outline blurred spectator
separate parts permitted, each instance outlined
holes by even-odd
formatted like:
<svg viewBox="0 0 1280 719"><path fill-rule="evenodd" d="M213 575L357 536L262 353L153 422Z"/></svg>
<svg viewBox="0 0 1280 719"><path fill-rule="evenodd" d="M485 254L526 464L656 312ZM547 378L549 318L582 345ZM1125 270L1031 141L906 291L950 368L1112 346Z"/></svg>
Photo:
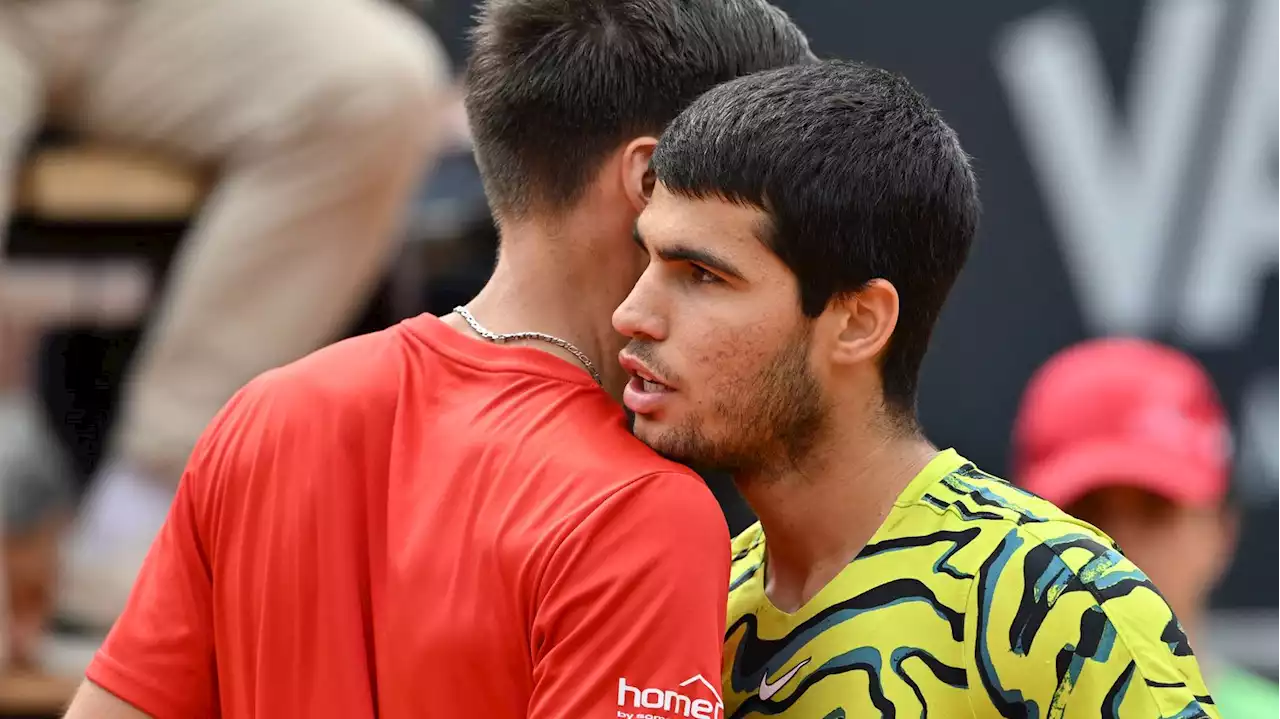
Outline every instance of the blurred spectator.
<svg viewBox="0 0 1280 719"><path fill-rule="evenodd" d="M1229 426L1218 396L1206 372L1192 359L1172 349L1143 340L1111 339L1082 343L1055 356L1033 377L1024 396L1014 432L1015 475L1021 485L1107 532L1133 562L1145 571L1170 603L1194 647L1201 648L1210 592L1230 565L1235 549L1237 514L1228 497L1231 443ZM1280 714L1280 687L1198 651L1207 683L1225 718L1274 717Z"/></svg>
<svg viewBox="0 0 1280 719"><path fill-rule="evenodd" d="M23 0L0 2L0 229L6 225L15 171L26 146L42 125L53 124L106 141L152 148L212 169L218 181L179 252L166 291L125 390L122 413L110 455L92 485L65 550L60 609L66 617L91 627L108 627L122 607L148 546L164 518L190 448L219 407L244 383L264 370L294 360L332 339L358 310L385 267L404 207L438 144L449 82L444 54L422 23L403 9L383 0ZM31 436L37 423L26 402L16 400L0 434ZM0 456L0 481L36 463L13 454Z"/></svg>
<svg viewBox="0 0 1280 719"><path fill-rule="evenodd" d="M0 558L0 615L8 620L0 622L0 664L29 665L35 658L51 602L50 592L55 585L57 539L66 524L70 487L59 480L69 472L58 446L39 424L30 420L38 414L31 393L3 390L22 386L29 381L24 344L31 334L0 314L0 369L0 480L6 485L1 493L4 543Z"/></svg>

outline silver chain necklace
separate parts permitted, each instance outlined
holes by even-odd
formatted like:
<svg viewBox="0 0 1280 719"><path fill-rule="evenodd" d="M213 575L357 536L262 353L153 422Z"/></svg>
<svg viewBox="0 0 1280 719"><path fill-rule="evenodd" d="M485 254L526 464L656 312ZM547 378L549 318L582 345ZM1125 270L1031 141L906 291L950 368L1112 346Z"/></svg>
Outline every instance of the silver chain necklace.
<svg viewBox="0 0 1280 719"><path fill-rule="evenodd" d="M452 310L464 319L470 328L481 337L496 344L503 344L514 341L527 340L534 340L546 342L562 348L572 354L585 368L590 374L596 383L602 386L602 381L599 372L589 357L570 342L548 334L537 332L523 332L499 334L492 332L481 325L465 307L459 306Z"/></svg>

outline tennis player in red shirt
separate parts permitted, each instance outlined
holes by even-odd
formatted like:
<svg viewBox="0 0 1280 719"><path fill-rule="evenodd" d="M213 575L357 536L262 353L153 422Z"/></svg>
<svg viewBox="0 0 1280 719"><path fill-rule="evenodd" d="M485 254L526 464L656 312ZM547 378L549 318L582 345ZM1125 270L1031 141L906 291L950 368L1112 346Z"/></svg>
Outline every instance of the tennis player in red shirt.
<svg viewBox="0 0 1280 719"><path fill-rule="evenodd" d="M95 659L68 717L216 717L572 719L719 719L724 714L718 684L728 576L728 532L715 500L695 474L654 454L630 435L618 398L627 378L614 359L624 343L609 320L647 264L630 233L653 182L647 166L657 133L700 92L738 75L810 59L806 39L784 14L761 0L492 0L482 15L466 77L467 104L479 166L504 239L491 284L467 307L443 319L422 315L383 332L346 341L256 379L228 404L207 430L190 460L167 523L154 544L126 609Z"/></svg>

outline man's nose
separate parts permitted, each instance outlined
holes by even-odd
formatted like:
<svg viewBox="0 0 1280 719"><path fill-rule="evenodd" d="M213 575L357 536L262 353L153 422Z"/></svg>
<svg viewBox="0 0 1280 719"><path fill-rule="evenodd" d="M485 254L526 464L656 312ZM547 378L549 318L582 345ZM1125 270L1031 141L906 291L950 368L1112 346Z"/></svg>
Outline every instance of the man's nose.
<svg viewBox="0 0 1280 719"><path fill-rule="evenodd" d="M646 270L629 295L615 311L612 318L614 329L630 339L644 339L660 341L666 338L666 323L659 312L660 298L656 296L650 276L650 272Z"/></svg>

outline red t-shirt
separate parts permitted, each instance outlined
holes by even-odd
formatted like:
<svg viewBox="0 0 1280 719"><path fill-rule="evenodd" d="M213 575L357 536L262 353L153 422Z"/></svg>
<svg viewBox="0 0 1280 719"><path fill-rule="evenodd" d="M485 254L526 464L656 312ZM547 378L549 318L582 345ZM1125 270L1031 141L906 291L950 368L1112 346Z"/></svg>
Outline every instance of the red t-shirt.
<svg viewBox="0 0 1280 719"><path fill-rule="evenodd" d="M728 531L715 499L696 474L656 456L628 433L623 411L578 368L532 347L498 347L459 334L434 317L422 316L380 333L345 341L257 379L237 395L213 421L191 457L166 524L155 542L125 611L87 672L92 681L154 718L303 717L314 719L456 717L566 719L722 717L718 687L728 574Z"/></svg>

